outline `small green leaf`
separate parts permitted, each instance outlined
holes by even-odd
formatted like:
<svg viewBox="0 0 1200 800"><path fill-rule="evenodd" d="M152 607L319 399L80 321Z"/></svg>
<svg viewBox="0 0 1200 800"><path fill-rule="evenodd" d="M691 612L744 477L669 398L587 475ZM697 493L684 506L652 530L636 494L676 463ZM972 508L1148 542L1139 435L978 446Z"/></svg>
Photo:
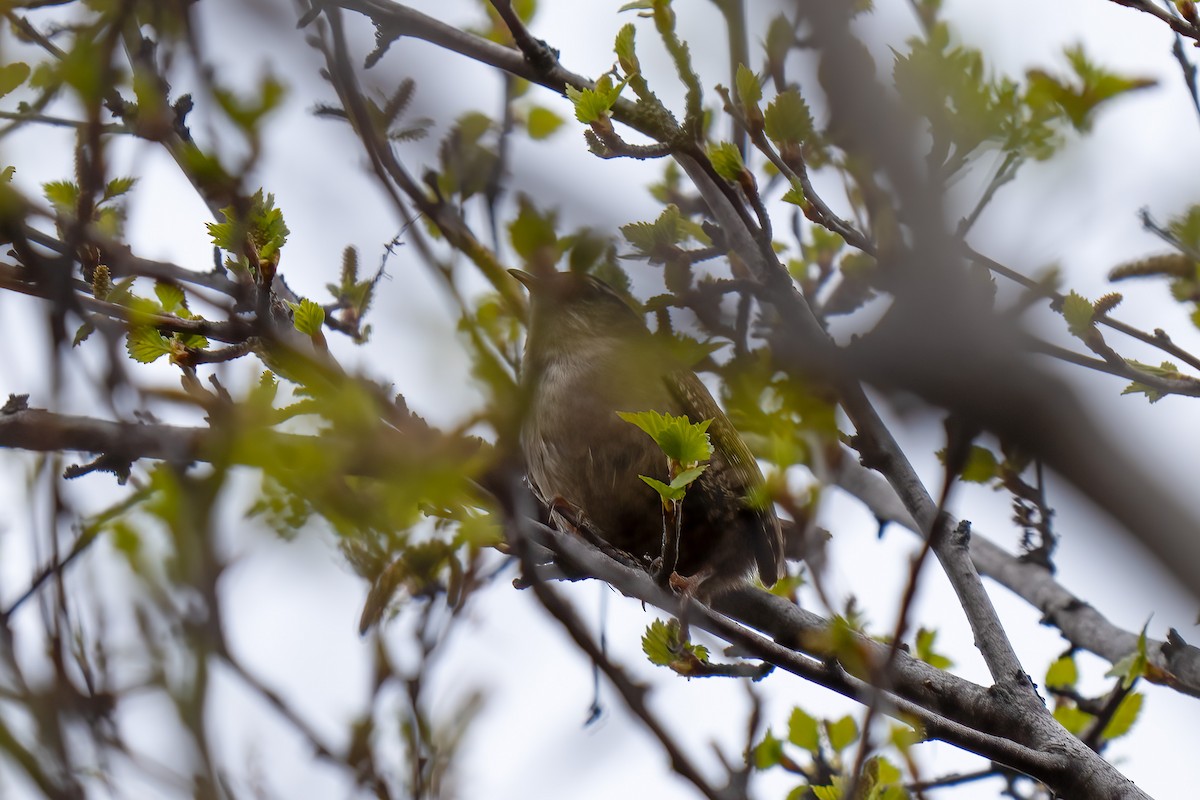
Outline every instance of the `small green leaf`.
<svg viewBox="0 0 1200 800"><path fill-rule="evenodd" d="M799 186L791 185L781 198L785 202L787 202L803 208L808 204L802 190Z"/></svg>
<svg viewBox="0 0 1200 800"><path fill-rule="evenodd" d="M680 629L678 621L673 619L668 622L657 619L647 627L642 639L643 651L652 664L668 667L684 675L689 674L693 666L707 665L709 653L705 647L680 640Z"/></svg>
<svg viewBox="0 0 1200 800"><path fill-rule="evenodd" d="M564 122L562 118L548 109L541 107L534 107L528 113L526 120L526 128L530 137L535 140L542 140L547 138L557 131Z"/></svg>
<svg viewBox="0 0 1200 800"><path fill-rule="evenodd" d="M665 504L673 501L677 502L681 500L685 497L685 489L681 488L676 488L654 478L640 474L638 477L657 492Z"/></svg>
<svg viewBox="0 0 1200 800"><path fill-rule="evenodd" d="M1089 60L1081 44L1065 50L1067 59L1075 73L1075 80L1058 78L1040 70L1030 70L1027 74L1031 104L1039 104L1048 100L1057 106L1077 131L1086 132L1091 128L1095 111L1100 105L1125 93L1155 86L1157 82L1153 79L1122 76L1100 67Z"/></svg>
<svg viewBox="0 0 1200 800"><path fill-rule="evenodd" d="M556 214L552 211L544 213L539 212L527 195L519 194L517 198L518 204L518 213L509 226L509 233L514 250L528 263L545 262L542 266L551 266L557 259L557 252L555 248L557 241L556 227L557 223Z"/></svg>
<svg viewBox="0 0 1200 800"><path fill-rule="evenodd" d="M745 167L741 154L735 145L729 142L708 144L707 153L716 173L730 182L738 182L745 171Z"/></svg>
<svg viewBox="0 0 1200 800"><path fill-rule="evenodd" d="M1071 734L1077 736L1083 733L1096 717L1083 711L1073 705L1064 704L1054 708L1053 717Z"/></svg>
<svg viewBox="0 0 1200 800"><path fill-rule="evenodd" d="M762 97L762 88L757 75L744 64L739 64L736 72L735 81L738 98L743 107L749 110L758 108L758 104Z"/></svg>
<svg viewBox="0 0 1200 800"><path fill-rule="evenodd" d="M296 330L303 334L314 337L320 333L325 319L325 313L322 307L308 298L304 298L298 303L288 303L293 313L293 323Z"/></svg>
<svg viewBox="0 0 1200 800"><path fill-rule="evenodd" d="M104 193L101 202L113 199L130 191L137 181L137 177L125 176L111 179L106 183Z"/></svg>
<svg viewBox="0 0 1200 800"><path fill-rule="evenodd" d="M752 753L752 761L756 769L764 771L781 763L783 755L783 743L768 729L762 741L755 746Z"/></svg>
<svg viewBox="0 0 1200 800"><path fill-rule="evenodd" d="M780 65L786 57L788 52L796 43L795 25L782 13L774 17L769 25L764 43L767 57L773 65Z"/></svg>
<svg viewBox="0 0 1200 800"><path fill-rule="evenodd" d="M918 629L916 637L916 657L938 669L948 669L954 664L949 658L937 653L934 649L937 635L936 631L922 627Z"/></svg>
<svg viewBox="0 0 1200 800"><path fill-rule="evenodd" d="M282 211L274 206L274 194L263 194L261 187L249 200L246 214L242 217L233 206L220 209L226 222L216 223L206 223L213 244L225 251L238 255L240 261L244 259L242 254L247 242L256 249L260 261L276 265L279 260L279 250L285 243L290 232L283 218Z"/></svg>
<svg viewBox="0 0 1200 800"><path fill-rule="evenodd" d="M999 463L993 453L986 448L976 445L972 445L969 451L968 456L961 475L962 480L969 482L982 484L990 482L999 475Z"/></svg>
<svg viewBox="0 0 1200 800"><path fill-rule="evenodd" d="M640 73L640 64L635 51L635 28L632 23L628 23L619 30L614 43L614 51L618 58L618 62L623 73L627 76L632 76Z"/></svg>
<svg viewBox="0 0 1200 800"><path fill-rule="evenodd" d="M843 795L839 783L839 778L835 776L833 785L825 786L813 786L810 788L817 800L843 800Z"/></svg>
<svg viewBox="0 0 1200 800"><path fill-rule="evenodd" d="M233 123L244 132L248 134L253 133L263 117L281 105L286 94L286 87L270 73L260 78L257 97L242 98L223 88L214 88L213 94L218 103Z"/></svg>
<svg viewBox="0 0 1200 800"><path fill-rule="evenodd" d="M1143 627L1138 638L1135 650L1114 664L1110 670L1106 672L1105 677L1121 677L1123 688L1129 689L1138 678L1145 675L1149 663L1147 653L1147 630L1149 621Z"/></svg>
<svg viewBox="0 0 1200 800"><path fill-rule="evenodd" d="M670 486L673 489L684 489L693 482L707 469L709 465L705 464L688 469L682 471L672 479Z"/></svg>
<svg viewBox="0 0 1200 800"><path fill-rule="evenodd" d="M793 744L815 755L820 751L820 741L818 721L800 708L796 707L792 710L788 724L788 741Z"/></svg>
<svg viewBox="0 0 1200 800"><path fill-rule="evenodd" d="M1188 377L1180 372L1177 365L1172 362L1166 361L1161 362L1159 366L1144 363L1131 359L1125 359L1128 364L1137 369L1158 377L1170 380L1184 380ZM1130 384L1122 391L1122 395L1138 393L1145 393L1150 403L1155 403L1164 396L1162 392L1148 385L1135 381Z"/></svg>
<svg viewBox="0 0 1200 800"><path fill-rule="evenodd" d="M1140 693L1130 693L1124 697L1101 734L1102 740L1107 741L1123 736L1129 732L1140 714L1144 699L1144 695Z"/></svg>
<svg viewBox="0 0 1200 800"><path fill-rule="evenodd" d="M789 143L800 144L812 138L815 128L810 111L802 97L794 90L790 89L781 93L769 104L765 114L765 131L770 139L778 143Z"/></svg>
<svg viewBox="0 0 1200 800"><path fill-rule="evenodd" d="M585 124L590 124L607 117L609 112L627 83L627 78L614 86L611 76L606 74L596 81L594 89L578 89L572 86L566 86L567 97L573 103L577 120Z"/></svg>
<svg viewBox="0 0 1200 800"><path fill-rule="evenodd" d="M713 448L707 432L711 419L694 424L685 416L664 415L654 411L642 412L616 412L620 418L638 427L652 437L668 458L683 465L691 466L707 460L711 457Z"/></svg>
<svg viewBox="0 0 1200 800"><path fill-rule="evenodd" d="M169 341L153 328L146 326L140 326L130 330L126 338L126 349L131 358L140 363L151 363L164 355L169 355L172 351Z"/></svg>
<svg viewBox="0 0 1200 800"><path fill-rule="evenodd" d="M77 330L73 339L72 347L76 347L83 343L95 330L95 326L90 322L84 322Z"/></svg>
<svg viewBox="0 0 1200 800"><path fill-rule="evenodd" d="M155 283L154 291L165 313L174 314L177 310L185 307L186 301L184 290L177 285L159 281Z"/></svg>
<svg viewBox="0 0 1200 800"><path fill-rule="evenodd" d="M1073 291L1064 298L1062 305L1062 313L1067 322L1070 333L1075 336L1081 338L1085 336L1093 325L1095 313L1093 304L1085 298Z"/></svg>
<svg viewBox="0 0 1200 800"><path fill-rule="evenodd" d="M60 181L51 181L43 184L43 194L50 203L60 210L74 210L78 203L78 197L79 191L78 187L74 182L62 180Z"/></svg>
<svg viewBox="0 0 1200 800"><path fill-rule="evenodd" d="M14 62L0 68L0 98L12 92L27 80L31 73L30 67L25 62Z"/></svg>
<svg viewBox="0 0 1200 800"><path fill-rule="evenodd" d="M668 204L654 222L637 222L623 225L620 229L624 237L636 251L639 257L645 258L651 263L667 263L678 251L678 245L690 238L708 245L709 239L701 227L681 214L679 208L673 204Z"/></svg>
<svg viewBox="0 0 1200 800"><path fill-rule="evenodd" d="M1059 658L1051 664L1047 671L1044 683L1048 689L1061 688L1073 688L1077 683L1079 678L1077 666L1073 655L1067 654Z"/></svg>
<svg viewBox="0 0 1200 800"><path fill-rule="evenodd" d="M847 715L836 721L826 721L825 726L831 748L836 752L840 752L859 739L859 733L856 721L851 716Z"/></svg>

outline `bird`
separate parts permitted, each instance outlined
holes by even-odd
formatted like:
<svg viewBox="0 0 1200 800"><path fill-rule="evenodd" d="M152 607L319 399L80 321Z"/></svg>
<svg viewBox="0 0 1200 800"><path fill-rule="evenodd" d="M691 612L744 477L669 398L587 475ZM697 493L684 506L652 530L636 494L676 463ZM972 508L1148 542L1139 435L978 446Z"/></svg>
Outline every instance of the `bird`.
<svg viewBox="0 0 1200 800"><path fill-rule="evenodd" d="M764 477L752 453L696 373L672 355L646 325L641 314L610 286L592 275L574 272L509 270L530 294L528 327L520 383L525 403L520 439L533 492L553 510L569 508L591 533L644 565L664 556L663 507L659 495L639 478L640 474L668 483L667 457L649 435L616 413L650 411L687 417L692 424L712 419L708 431L714 449L707 469L688 487L683 504L676 563L656 565L667 572L673 589L707 600L751 582L755 574L769 587L785 573L784 544L778 517L763 491Z"/></svg>

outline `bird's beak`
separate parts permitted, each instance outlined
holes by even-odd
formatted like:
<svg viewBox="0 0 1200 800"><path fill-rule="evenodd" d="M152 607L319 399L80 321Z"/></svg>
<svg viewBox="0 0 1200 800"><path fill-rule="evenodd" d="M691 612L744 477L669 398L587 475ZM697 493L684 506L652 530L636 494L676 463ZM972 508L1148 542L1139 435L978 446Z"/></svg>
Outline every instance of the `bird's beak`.
<svg viewBox="0 0 1200 800"><path fill-rule="evenodd" d="M535 290L539 283L538 279L531 274L519 269L509 269L508 272L532 293Z"/></svg>

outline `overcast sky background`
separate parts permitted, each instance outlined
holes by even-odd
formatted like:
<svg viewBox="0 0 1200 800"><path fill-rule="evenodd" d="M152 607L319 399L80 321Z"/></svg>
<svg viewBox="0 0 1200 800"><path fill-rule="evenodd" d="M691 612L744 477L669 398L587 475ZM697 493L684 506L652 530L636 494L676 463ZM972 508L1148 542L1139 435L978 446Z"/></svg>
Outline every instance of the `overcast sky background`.
<svg viewBox="0 0 1200 800"><path fill-rule="evenodd" d="M1057 262L1071 287L1092 299L1108 291L1104 274L1120 261L1163 250L1135 218L1145 205L1163 221L1196 200L1200 128L1169 50L1173 39L1161 23L1101 0L1007 0L1003 4L947 0L945 13L962 41L982 47L995 69L1018 76L1031 66L1065 72L1062 47L1081 41L1100 64L1160 81L1157 88L1121 99L1100 113L1091 137L1074 141L1050 164L1032 166L1001 192L971 238L977 249L1027 273ZM448 717L474 689L487 693L484 710L468 738L458 777L462 798L694 796L671 772L659 745L630 721L618 697L604 688L605 717L584 729L591 697L592 670L530 595L510 588L507 574L476 599L467 624L457 629L432 678L433 717ZM295 291L320 300L347 244L358 246L364 270L376 263L400 225L367 174L361 148L345 126L311 118L311 106L333 95L316 80L317 56L301 44L290 5L278 0L211 0L196 5L222 80L247 87L267 66L295 87L285 107L271 121L259 183L274 193L292 231L280 265ZM372 644L355 633L366 587L342 564L329 536L316 531L288 544L237 520L233 497L221 547L239 558L222 583L235 651L334 743L364 702ZM330 336L339 358L376 378L392 380L415 410L437 424L456 423L479 404L455 330L453 305L402 247L373 305L373 340L362 349ZM1136 631L1152 616L1151 634L1161 638L1170 625L1194 640L1197 605L1110 523L1055 481L1050 495L1060 535L1059 579L1118 624ZM586 224L604 230L657 216L658 206L642 187L659 177L659 164L592 158L573 119L547 144L513 139L511 188L530 192L542 206L558 206L565 228ZM704 762L712 741L736 761L744 744L745 687L734 680L685 681L647 664L640 654L640 631L656 615L594 583L560 587L591 620L607 594L609 644L614 657L656 687L650 701ZM256 775L281 797L350 797L340 774L320 763L277 717L228 676L219 675L214 735L234 776ZM168 161L147 143L119 144L115 172L143 176L130 201L129 237L139 254L206 270L211 262L204 207ZM834 533L829 580L839 593L857 595L876 631L890 630L916 539L897 529L877 543L874 520L854 504L830 494L820 522ZM1074 380L1135 456L1191 497L1198 449L1189 401L1172 397L1152 407L1110 377L1075 374ZM498 114L498 81L491 71L418 41L402 40L363 80L386 89L409 74L419 81L413 114L438 121L428 143L402 146L407 159L425 159L456 117L466 109ZM1135 733L1110 749L1122 770L1153 796L1178 796L1170 763L1187 763L1200 744L1196 700L1143 684L1148 698ZM594 77L612 67L612 37L633 15L615 13L621 2L544 1L532 31L560 49L565 67ZM29 529L41 507L27 511L29 457L5 451L0 459L0 537L0 602L8 603L30 573ZM46 382L46 342L29 334L31 301L0 294L0 337L10 343L0 364L0 393L31 392L34 406L52 405ZM939 644L966 678L987 681L961 612L935 565L929 565L913 620L941 631ZM765 721L781 734L795 703L814 714L862 716L857 706L788 674L776 673L755 687L766 702ZM1066 645L1027 605L996 587L993 597L1035 681ZM68 177L67 139L31 130L0 150L31 194L44 181ZM1200 335L1161 285L1127 286L1120 317L1144 328L1164 327L1183 348L1200 349ZM682 36L690 41L707 86L728 81L718 13L706 0L675 0ZM1011 549L1017 539L1005 496L970 487L957 495L957 511L986 535ZM861 28L884 72L891 72L889 51L918 29L906 2L884 0ZM899 435L927 481L939 482L940 420L908 412L897 418ZM674 73L647 21L639 24L639 55L655 90L671 103ZM178 747L156 722L167 708L135 707L143 748L172 762ZM926 776L981 767L982 761L940 745L919 747ZM102 507L121 492L106 475L79 480L71 493L81 510ZM94 552L83 576L119 598L122 566ZM474 2L421 2L413 5L452 24L479 20ZM78 387L59 400L59 408L97 414L96 398ZM755 797L782 797L794 783L769 774L754 784ZM232 387L257 378L258 365L238 363L219 371ZM1099 691L1106 665L1081 654L1086 688ZM571 118L567 101L535 88L528 99ZM654 268L628 263L643 296L656 290ZM777 5L751 1L751 31L762 31ZM348 14L362 56L372 48L372 29ZM403 617L382 634L403 664ZM942 795L971 799L997 797L997 782ZM23 796L7 765L0 762L0 796ZM177 377L156 364L134 371L170 386ZM31 605L16 623L28 634L41 625ZM836 199L838 184L826 175L817 186ZM1121 342L1121 353L1148 360L1153 356ZM148 796L149 787L129 785L123 797ZM97 370L103 359L87 353L82 362ZM1047 330L1062 323L1045 313Z"/></svg>

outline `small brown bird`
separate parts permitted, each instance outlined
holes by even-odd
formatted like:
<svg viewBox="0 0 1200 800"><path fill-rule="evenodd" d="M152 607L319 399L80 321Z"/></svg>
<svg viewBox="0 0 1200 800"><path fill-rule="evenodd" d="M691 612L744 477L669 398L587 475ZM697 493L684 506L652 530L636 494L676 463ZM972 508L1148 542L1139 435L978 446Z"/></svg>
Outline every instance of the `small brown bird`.
<svg viewBox="0 0 1200 800"><path fill-rule="evenodd" d="M659 496L637 476L644 475L668 482L666 457L651 436L617 416L617 411L654 411L687 416L693 423L713 419L708 430L714 450L708 468L688 489L684 501L676 573L684 579L686 593L710 597L748 581L755 567L764 584L771 585L784 573L783 540L778 519L769 503L757 508L747 497L764 483L762 474L748 447L695 373L668 355L646 326L641 316L610 287L594 277L564 271L536 275L510 270L530 291L531 309L522 380L528 402L521 437L531 483L544 502L557 505L565 501L607 544L640 558L655 559L663 553L663 512Z"/></svg>

